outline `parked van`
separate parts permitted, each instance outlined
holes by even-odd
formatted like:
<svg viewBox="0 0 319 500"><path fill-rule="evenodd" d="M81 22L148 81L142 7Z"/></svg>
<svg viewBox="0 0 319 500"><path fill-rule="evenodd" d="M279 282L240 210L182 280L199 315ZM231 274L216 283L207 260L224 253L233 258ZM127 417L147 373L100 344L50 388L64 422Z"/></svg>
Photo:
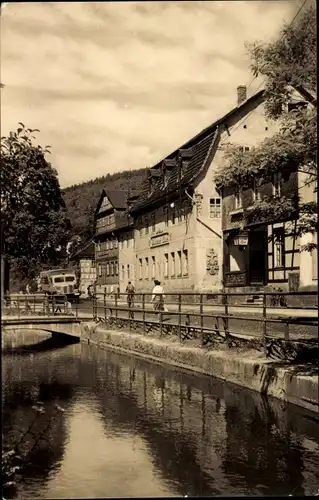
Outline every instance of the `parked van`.
<svg viewBox="0 0 319 500"><path fill-rule="evenodd" d="M54 269L54 270L41 271L39 278L39 291L46 294L52 295L57 294L62 295L66 295L68 299L75 299L79 297L80 293L77 286L76 281L76 275L74 270L70 269Z"/></svg>

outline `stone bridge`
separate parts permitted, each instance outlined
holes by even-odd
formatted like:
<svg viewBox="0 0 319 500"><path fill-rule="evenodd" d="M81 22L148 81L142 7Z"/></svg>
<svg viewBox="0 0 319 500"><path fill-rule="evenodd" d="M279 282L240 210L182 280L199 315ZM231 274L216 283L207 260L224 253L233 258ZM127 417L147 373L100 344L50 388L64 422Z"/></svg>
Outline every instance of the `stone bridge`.
<svg viewBox="0 0 319 500"><path fill-rule="evenodd" d="M2 329L7 332L11 330L13 331L22 330L39 330L48 332L52 334L52 336L58 335L62 335L80 339L83 327L83 323L86 322L92 321L92 318L77 318L73 316L55 316L49 317L33 316L20 317L6 316L8 317L2 317L1 322Z"/></svg>

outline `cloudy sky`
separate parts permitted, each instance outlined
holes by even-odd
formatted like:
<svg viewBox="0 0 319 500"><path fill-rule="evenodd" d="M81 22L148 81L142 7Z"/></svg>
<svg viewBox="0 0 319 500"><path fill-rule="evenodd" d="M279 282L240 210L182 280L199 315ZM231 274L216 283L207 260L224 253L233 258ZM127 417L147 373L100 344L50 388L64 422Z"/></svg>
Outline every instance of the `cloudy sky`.
<svg viewBox="0 0 319 500"><path fill-rule="evenodd" d="M235 105L237 85L250 83L249 60L244 46L245 41L270 40L277 36L283 22L290 22L301 4L301 0L271 1L257 1L149 2L51 3L8 3L1 10L1 81L6 86L1 91L1 136L16 128L19 121L31 128L40 128L38 143L52 145L51 162L58 171L62 187L91 179L106 173L151 166ZM249 90L253 91L259 83L254 81Z"/></svg>

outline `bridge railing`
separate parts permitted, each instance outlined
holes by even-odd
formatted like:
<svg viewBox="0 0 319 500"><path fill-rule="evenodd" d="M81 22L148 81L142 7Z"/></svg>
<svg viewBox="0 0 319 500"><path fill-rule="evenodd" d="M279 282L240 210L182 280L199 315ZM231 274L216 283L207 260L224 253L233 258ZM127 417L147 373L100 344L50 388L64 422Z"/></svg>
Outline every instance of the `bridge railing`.
<svg viewBox="0 0 319 500"><path fill-rule="evenodd" d="M172 333L178 336L180 343L192 339L199 340L202 347L222 338L229 346L237 339L243 339L247 341L256 339L261 342L264 351L267 355L269 343L284 342L286 346L293 344L318 344L318 292L289 292L275 291L273 292L244 293L236 292L220 292L211 294L203 293L165 293L164 303L160 306L156 306L152 299L152 293L136 293L132 295L126 293L112 294L96 294L92 302L93 318L97 321L109 321L121 324L128 324L130 330L140 330L144 333L150 333L155 330L161 335Z"/></svg>
<svg viewBox="0 0 319 500"><path fill-rule="evenodd" d="M15 316L19 318L32 315L48 317L54 315L68 315L72 314L72 307L65 295L26 294L9 294L4 296L1 302L1 312L2 316Z"/></svg>

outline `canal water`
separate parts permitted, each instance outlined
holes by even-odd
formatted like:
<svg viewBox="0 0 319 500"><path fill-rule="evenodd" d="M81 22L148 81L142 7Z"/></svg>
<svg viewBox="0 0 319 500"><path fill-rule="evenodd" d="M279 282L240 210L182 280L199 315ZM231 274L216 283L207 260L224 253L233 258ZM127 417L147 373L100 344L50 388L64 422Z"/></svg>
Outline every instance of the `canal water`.
<svg viewBox="0 0 319 500"><path fill-rule="evenodd" d="M316 415L279 401L263 399L260 395L208 377L202 377L84 344L61 345L42 334L34 332L11 337L11 342L5 342L2 358L3 430L5 444L29 427L34 417L33 405L40 400L45 411L35 425L35 437L42 427L47 429L38 444L18 484L18 497L46 499L112 497L250 495L307 495L316 493L319 488L319 427ZM20 343L29 344L28 348L19 348ZM64 410L57 413L56 404Z"/></svg>

